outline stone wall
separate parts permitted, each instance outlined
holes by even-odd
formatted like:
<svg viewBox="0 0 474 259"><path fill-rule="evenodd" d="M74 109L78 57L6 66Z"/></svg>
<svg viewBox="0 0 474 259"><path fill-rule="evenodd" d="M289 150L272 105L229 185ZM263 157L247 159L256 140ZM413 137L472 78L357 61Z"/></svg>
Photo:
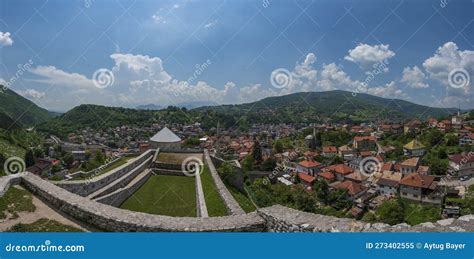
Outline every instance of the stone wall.
<svg viewBox="0 0 474 259"><path fill-rule="evenodd" d="M269 207L258 210L259 215L266 221L266 230L272 232L465 232L474 232L474 215L463 216L457 219L450 219L440 220L434 223L429 222L413 226L404 223L392 226L382 223L367 223L347 218L340 218L304 212L296 210L279 205Z"/></svg>
<svg viewBox="0 0 474 259"><path fill-rule="evenodd" d="M16 174L8 175L1 177L0 178L0 197L4 197L3 196L8 190L11 185L15 185L20 183L21 181L21 177L26 173L19 173L21 174Z"/></svg>
<svg viewBox="0 0 474 259"><path fill-rule="evenodd" d="M206 202L202 185L201 180L200 173L198 173L194 176L195 178L196 198L196 202L197 216L200 217L209 217Z"/></svg>
<svg viewBox="0 0 474 259"><path fill-rule="evenodd" d="M83 196L87 196L96 191L100 189L123 176L139 165L148 160L150 160L155 152L155 150L148 150L138 157L130 161L123 165L108 172L91 179L83 180L61 181L53 182L58 186L76 194Z"/></svg>
<svg viewBox="0 0 474 259"><path fill-rule="evenodd" d="M106 231L171 231L175 232L186 231L234 231L238 232L259 231L282 232L466 232L474 232L474 215L468 215L455 219L444 219L433 223L429 222L414 226L410 226L404 223L392 226L381 223L372 224L346 218L339 218L303 212L278 205L260 209L256 212L222 217L197 218L193 217L173 217L149 214L125 210L93 201L89 199L67 191L35 175L28 173L12 176L7 176L0 178L0 193L4 193L8 185L19 183L21 178L22 184L35 195L57 209L77 219L98 229Z"/></svg>
<svg viewBox="0 0 474 259"><path fill-rule="evenodd" d="M149 179L151 175L153 175L152 171L148 170L145 176L139 179L135 182L128 186L119 189L111 193L101 197L95 200L95 201L112 206L117 207L121 206L123 202L124 202L132 195Z"/></svg>
<svg viewBox="0 0 474 259"><path fill-rule="evenodd" d="M126 210L96 202L65 190L32 174L27 173L22 179L23 185L35 195L57 209L87 224L104 231L127 232L133 232L137 231L142 232L154 231L163 232L180 232L184 231L201 232L213 232L217 231L222 232L234 231L239 232L249 232L262 231L265 229L263 220L256 212L248 214L220 217L197 218L193 217L173 217L136 212Z"/></svg>
<svg viewBox="0 0 474 259"><path fill-rule="evenodd" d="M218 192L220 196L223 200L226 206L229 215L236 215L245 214L244 210L240 206L226 187L222 181L215 167L207 149L204 152L204 162L208 167Z"/></svg>

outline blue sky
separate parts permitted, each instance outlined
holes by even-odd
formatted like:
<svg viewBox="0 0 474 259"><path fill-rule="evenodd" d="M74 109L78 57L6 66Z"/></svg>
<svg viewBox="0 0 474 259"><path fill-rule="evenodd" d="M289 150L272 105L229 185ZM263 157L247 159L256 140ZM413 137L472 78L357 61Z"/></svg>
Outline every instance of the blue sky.
<svg viewBox="0 0 474 259"><path fill-rule="evenodd" d="M84 0L78 1L42 0L8 0L0 2L0 82L42 106L55 111L65 111L82 103L89 103L129 107L151 103L162 105L199 101L221 103L238 103L254 101L265 97L303 91L321 91L338 89L367 93L389 98L397 98L431 106L473 108L473 80L468 81L474 74L474 2L470 0L410 1L278 1L274 0L212 1L146 1Z"/></svg>

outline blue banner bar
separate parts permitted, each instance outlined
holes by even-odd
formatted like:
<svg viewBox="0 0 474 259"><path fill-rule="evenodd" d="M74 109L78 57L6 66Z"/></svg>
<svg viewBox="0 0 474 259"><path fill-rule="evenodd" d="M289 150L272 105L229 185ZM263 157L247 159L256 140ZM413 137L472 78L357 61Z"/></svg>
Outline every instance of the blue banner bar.
<svg viewBox="0 0 474 259"><path fill-rule="evenodd" d="M465 258L472 259L474 255L473 241L474 233L0 233L1 249L0 258L49 258L53 257L68 258L273 258L370 258L450 258Z"/></svg>

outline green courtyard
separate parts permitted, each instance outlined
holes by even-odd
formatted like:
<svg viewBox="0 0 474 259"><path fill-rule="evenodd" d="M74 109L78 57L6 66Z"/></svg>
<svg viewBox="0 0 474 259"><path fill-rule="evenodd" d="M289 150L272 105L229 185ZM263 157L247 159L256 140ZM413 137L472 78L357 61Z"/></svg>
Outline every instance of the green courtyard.
<svg viewBox="0 0 474 259"><path fill-rule="evenodd" d="M136 211L160 215L196 217L196 200L195 177L159 175L154 175L149 178L146 183L121 205L121 208Z"/></svg>

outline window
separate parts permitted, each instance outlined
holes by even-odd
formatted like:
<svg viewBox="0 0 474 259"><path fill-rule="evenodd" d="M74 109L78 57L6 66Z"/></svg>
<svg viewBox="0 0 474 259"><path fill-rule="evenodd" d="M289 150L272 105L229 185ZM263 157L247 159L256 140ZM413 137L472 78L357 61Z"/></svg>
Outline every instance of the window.
<svg viewBox="0 0 474 259"><path fill-rule="evenodd" d="M407 195L407 193L406 192L402 192L403 195Z"/></svg>

